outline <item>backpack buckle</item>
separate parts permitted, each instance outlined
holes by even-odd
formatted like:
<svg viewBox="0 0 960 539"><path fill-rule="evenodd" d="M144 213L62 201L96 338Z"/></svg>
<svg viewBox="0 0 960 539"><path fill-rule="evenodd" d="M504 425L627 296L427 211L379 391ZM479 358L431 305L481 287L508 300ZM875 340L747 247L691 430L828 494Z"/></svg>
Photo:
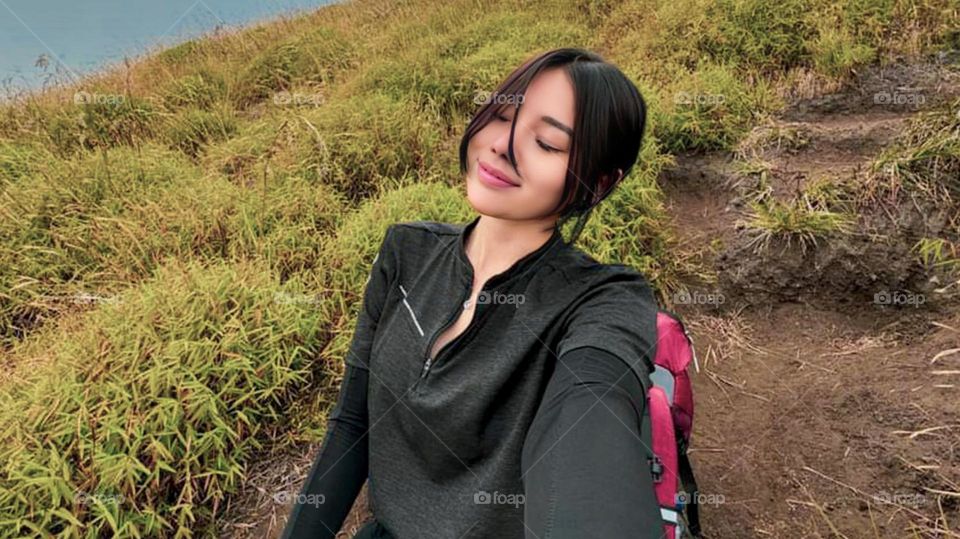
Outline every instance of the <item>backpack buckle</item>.
<svg viewBox="0 0 960 539"><path fill-rule="evenodd" d="M657 483L661 481L663 473L663 465L661 459L654 453L650 462L651 471L654 483Z"/></svg>

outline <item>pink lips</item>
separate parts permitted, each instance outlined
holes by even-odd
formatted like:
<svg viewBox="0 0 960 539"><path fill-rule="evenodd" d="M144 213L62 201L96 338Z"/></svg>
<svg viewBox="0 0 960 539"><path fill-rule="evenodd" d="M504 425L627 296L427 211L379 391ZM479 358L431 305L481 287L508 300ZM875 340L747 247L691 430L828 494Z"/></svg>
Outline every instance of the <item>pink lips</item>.
<svg viewBox="0 0 960 539"><path fill-rule="evenodd" d="M509 180L504 174L495 168L486 166L483 162L478 162L478 175L481 181L490 187L501 188L518 187L518 185Z"/></svg>

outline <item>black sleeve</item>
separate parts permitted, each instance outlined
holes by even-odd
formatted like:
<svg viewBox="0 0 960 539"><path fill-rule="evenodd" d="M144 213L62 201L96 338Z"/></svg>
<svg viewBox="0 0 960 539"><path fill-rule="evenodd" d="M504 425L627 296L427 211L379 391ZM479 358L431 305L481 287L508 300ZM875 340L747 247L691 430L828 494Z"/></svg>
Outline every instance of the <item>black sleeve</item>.
<svg viewBox="0 0 960 539"><path fill-rule="evenodd" d="M307 539L334 538L350 510L368 474L368 421L367 396L368 370L348 364L340 390L338 400L328 421L328 427L324 441L299 495L293 499L293 507L282 536L286 539Z"/></svg>
<svg viewBox="0 0 960 539"><path fill-rule="evenodd" d="M637 376L626 363L607 351L592 347L580 347L561 355L549 380L543 398L525 439L521 464L525 493L525 522L527 539L546 536L557 539L579 539L591 537L661 538L663 528L649 466L640 433L640 425L645 402L644 390Z"/></svg>
<svg viewBox="0 0 960 539"><path fill-rule="evenodd" d="M368 412L367 399L370 353L376 329L384 304L386 294L394 273L394 263L390 237L393 225L387 229L379 249L372 263L372 268L365 284L360 311L345 361L345 372L337 402L328 420L327 430L323 443L300 492L294 499L290 515L281 538L286 539L307 539L333 538L340 529L368 475Z"/></svg>

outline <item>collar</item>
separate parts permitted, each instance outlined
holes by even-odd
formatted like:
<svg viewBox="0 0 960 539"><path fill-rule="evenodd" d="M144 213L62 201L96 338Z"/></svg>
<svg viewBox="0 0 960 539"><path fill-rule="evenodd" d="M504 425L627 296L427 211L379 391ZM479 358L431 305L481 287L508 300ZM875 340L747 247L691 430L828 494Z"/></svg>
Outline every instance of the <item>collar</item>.
<svg viewBox="0 0 960 539"><path fill-rule="evenodd" d="M562 237L559 227L555 227L551 236L541 246L520 258L514 264L504 271L489 278L484 285L484 289L489 289L497 285L504 283L521 274L535 265L551 251L553 247L561 243ZM456 252L465 269L462 275L472 283L474 276L473 266L467 255L465 248L467 237L473 230L480 219L479 215L462 227L457 236Z"/></svg>

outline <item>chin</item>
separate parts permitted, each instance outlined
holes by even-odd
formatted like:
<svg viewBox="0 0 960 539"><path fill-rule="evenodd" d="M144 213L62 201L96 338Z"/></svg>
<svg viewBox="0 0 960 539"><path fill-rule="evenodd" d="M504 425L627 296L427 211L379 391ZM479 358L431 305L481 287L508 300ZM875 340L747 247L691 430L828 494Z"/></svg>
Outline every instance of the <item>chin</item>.
<svg viewBox="0 0 960 539"><path fill-rule="evenodd" d="M492 217L509 219L513 213L512 208L507 207L505 198L492 191L480 183L478 179L471 178L467 182L467 200L477 213Z"/></svg>

